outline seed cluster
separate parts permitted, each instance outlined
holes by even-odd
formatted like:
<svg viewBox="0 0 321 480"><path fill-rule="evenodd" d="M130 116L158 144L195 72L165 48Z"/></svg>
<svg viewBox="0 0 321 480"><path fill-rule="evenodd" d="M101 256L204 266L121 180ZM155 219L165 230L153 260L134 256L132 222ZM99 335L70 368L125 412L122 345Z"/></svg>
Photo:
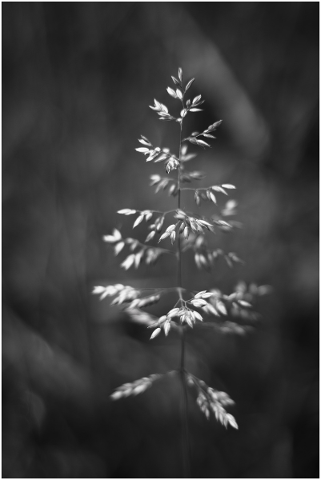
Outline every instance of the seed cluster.
<svg viewBox="0 0 321 480"><path fill-rule="evenodd" d="M188 168L189 163L196 157L196 153L188 148L211 148L210 141L216 138L213 134L222 125L222 120L215 121L203 130L193 132L183 139L182 133L184 120L187 115L202 111L199 107L204 104L201 94L185 99L195 79L184 82L183 71L179 67L177 77L171 76L175 88L167 87L166 91L170 97L179 103L178 113L171 113L165 104L155 99L150 107L162 121L173 121L180 130L178 155L174 154L169 148L155 145L145 136L141 135L138 140L141 145L135 149L146 157L146 162L163 165L165 176L157 173L150 176L150 185L155 188L155 193L167 191L169 196L177 197L177 208L167 211L122 208L117 214L128 216L135 216L132 227L139 232L143 226L147 226L149 232L144 242L136 238L124 237L118 229L113 229L112 234L103 236L103 240L112 246L116 256L122 255L126 250L130 252L121 262L121 267L126 270L137 268L143 263L153 266L162 255L172 255L178 263L179 273L182 254L192 254L197 268L210 271L219 259L223 259L230 268L244 263L235 252L225 252L216 245L211 244L214 233L229 233L241 225L233 219L237 212L237 201L232 198L225 198L237 188L230 183L204 185L200 183L194 188L188 184L204 181L205 173ZM248 286L242 282L238 283L232 293L225 294L216 288L192 292L182 287L179 279L176 287L138 289L120 284L94 287L93 293L99 295L101 300L108 296L113 297L112 305L123 305L124 311L131 320L153 329L150 339L154 339L163 331L166 338L171 331L179 331L184 343L184 331L198 326L215 328L218 332L227 333L245 334L260 318L253 308L256 298L270 292L269 287L252 284ZM196 403L206 417L210 419L210 412L223 425L238 428L235 418L224 409L234 403L226 393L215 390L187 371L182 362L180 369L176 371L187 385L196 391ZM110 397L115 400L144 392L148 388L162 375L154 374L131 383L126 383L118 388ZM181 205L181 195L190 195L190 191L198 208L204 201L209 202L213 212L208 216L186 211ZM176 303L172 303L166 314L157 316L143 310L155 304L163 308L161 298L174 292L178 297ZM170 243L169 248L160 248L159 242ZM222 205L221 198L226 200Z"/></svg>

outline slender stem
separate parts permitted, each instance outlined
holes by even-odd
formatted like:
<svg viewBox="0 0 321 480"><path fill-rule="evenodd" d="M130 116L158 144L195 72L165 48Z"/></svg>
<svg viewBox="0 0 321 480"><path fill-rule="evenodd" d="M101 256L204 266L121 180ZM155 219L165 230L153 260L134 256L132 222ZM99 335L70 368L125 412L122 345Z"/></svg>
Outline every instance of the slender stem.
<svg viewBox="0 0 321 480"><path fill-rule="evenodd" d="M168 214L169 213L177 212L176 211L176 209L172 210L165 211L153 210L148 210L149 211L147 212L158 213L163 214L164 216ZM136 210L136 212L143 213L141 212L148 211L146 210Z"/></svg>
<svg viewBox="0 0 321 480"><path fill-rule="evenodd" d="M191 471L190 464L190 455L189 436L188 413L188 395L186 382L185 359L185 334L183 326L181 332L181 356L180 373L182 385L183 395L183 402L181 411L182 427L183 427L182 436L183 461L184 467L184 477L187 478L191 477L190 472Z"/></svg>
<svg viewBox="0 0 321 480"><path fill-rule="evenodd" d="M178 235L177 240L177 255L178 259L177 270L177 285L178 287L182 287L182 283L181 266L182 262L181 261L181 248L180 235ZM178 209L180 209L181 201L181 189L180 185L181 181L180 176L180 168L179 166L177 175L178 197ZM182 141L181 143L182 133L182 122L180 125L180 131L179 152L179 160L181 156L181 147Z"/></svg>
<svg viewBox="0 0 321 480"><path fill-rule="evenodd" d="M181 193L180 195L181 186L180 188L181 179L180 175L181 171L180 165L179 164L177 180L178 194L178 208L180 208ZM180 129L179 148L179 162L181 158L182 139L182 132L183 118L182 121L180 124Z"/></svg>
<svg viewBox="0 0 321 480"><path fill-rule="evenodd" d="M192 191L199 190L197 191L202 190L207 190L211 187L203 187L195 188L189 187L185 187L180 189L185 191L189 190Z"/></svg>
<svg viewBox="0 0 321 480"><path fill-rule="evenodd" d="M181 352L180 367L180 371L181 373L185 373L185 335L184 328L182 328L181 331Z"/></svg>
<svg viewBox="0 0 321 480"><path fill-rule="evenodd" d="M190 472L189 443L188 411L188 398L186 381L185 370L185 338L184 327L181 325L181 351L180 366L179 370L181 379L183 394L183 399L181 411L182 433L183 474L183 477L187 478L191 477ZM177 267L177 285L179 288L179 299L182 305L182 272L181 249L180 235L178 235L177 242L177 256L178 260ZM178 198L178 210L181 206L181 169L179 165L177 176ZM179 161L181 157L182 141L182 128L183 118L180 127L179 152Z"/></svg>

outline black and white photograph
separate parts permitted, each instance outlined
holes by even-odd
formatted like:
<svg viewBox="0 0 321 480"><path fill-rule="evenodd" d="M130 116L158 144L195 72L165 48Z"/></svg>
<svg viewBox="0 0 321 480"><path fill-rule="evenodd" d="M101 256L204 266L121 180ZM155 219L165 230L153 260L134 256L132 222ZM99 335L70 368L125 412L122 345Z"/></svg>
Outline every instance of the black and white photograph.
<svg viewBox="0 0 321 480"><path fill-rule="evenodd" d="M2 478L319 478L319 2L26 2L2 1Z"/></svg>

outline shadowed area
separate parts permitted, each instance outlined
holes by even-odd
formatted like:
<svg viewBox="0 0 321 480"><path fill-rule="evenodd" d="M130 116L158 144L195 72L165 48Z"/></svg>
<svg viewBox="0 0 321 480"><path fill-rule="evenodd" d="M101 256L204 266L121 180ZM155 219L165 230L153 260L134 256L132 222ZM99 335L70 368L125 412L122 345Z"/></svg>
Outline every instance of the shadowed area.
<svg viewBox="0 0 321 480"><path fill-rule="evenodd" d="M180 406L182 399L181 387L174 377L164 377L141 395L113 402L108 398L117 386L156 373L164 373L179 367L179 337L175 332L149 340L151 331L129 319L120 309L91 294L93 286L120 283L138 288L174 286L177 279L173 257L165 256L154 266L125 270L118 267L126 256L122 251L117 258L101 237L117 229L142 241L147 237L145 221L132 232L133 218L116 214L122 208L166 210L176 208L176 199L149 186L150 174L165 174L161 164L145 163L145 158L135 151L141 133L155 144L177 152L180 132L176 123L161 122L149 107L155 98L174 112L178 105L165 91L180 66L186 79L196 77L190 93L205 98L204 111L186 117L186 133L205 128L216 120L224 119L210 150L192 149L200 154L190 165L208 175L196 185L231 183L238 187L230 196L238 202L237 220L244 226L233 233L213 235L213 246L236 253L246 263L230 269L222 260L211 272L197 270L190 252L183 257L183 286L192 290L218 288L229 294L239 280L273 286L272 294L261 298L256 307L262 316L255 329L245 336L224 334L199 327L187 332L187 368L215 389L227 391L237 404L229 409L239 424L238 432L205 418L190 391L189 412L192 476L231 478L316 478L319 474L319 373L318 366L319 222L319 125L318 30L319 6L317 2L68 3L6 3L2 4L3 114L2 132L3 266L2 316L3 374L3 478L182 477ZM171 297L146 310L157 316L173 306ZM181 204L189 210L199 211L189 193L184 191ZM204 202L203 213L210 215L216 207Z"/></svg>

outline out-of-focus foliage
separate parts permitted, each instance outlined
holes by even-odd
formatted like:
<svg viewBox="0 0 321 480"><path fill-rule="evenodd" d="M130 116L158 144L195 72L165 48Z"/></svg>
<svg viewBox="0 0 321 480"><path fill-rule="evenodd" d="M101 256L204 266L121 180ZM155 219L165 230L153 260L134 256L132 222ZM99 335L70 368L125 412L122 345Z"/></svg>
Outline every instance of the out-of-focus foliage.
<svg viewBox="0 0 321 480"><path fill-rule="evenodd" d="M217 248L237 252L245 262L231 269L222 263L210 273L195 273L192 256L186 253L182 277L186 288L231 290L239 279L273 286L273 294L257 302L262 318L256 331L241 337L195 329L188 339L187 368L218 390L227 390L236 402L235 414L240 430L226 430L214 421L207 422L192 400L189 413L193 455L192 472L194 477L318 477L318 168L318 2L107 3L25 3L3 2L3 137L3 477L176 477L181 475L179 408L181 392L174 379L164 377L140 396L114 403L108 397L118 385L175 368L179 361L175 331L165 343L162 336L149 343L150 330L144 325L134 324L114 306L91 295L93 285L121 283L138 287L172 285L175 280L172 259L165 256L160 265L127 271L118 268L122 253L115 259L101 238L115 227L128 237L132 229L127 217L116 215L119 208L170 209L173 199L149 187L149 175L160 173L134 150L142 132L154 143L177 149L177 138L166 122L158 122L149 107L157 93L159 101L170 103L164 85L180 65L188 77L197 77L190 91L201 92L208 108L197 116L197 129L221 117L224 121L213 149L200 156L195 168L206 171L208 182L237 184L235 195L243 228L231 235L217 235ZM142 223L135 231L142 242L147 234ZM165 304L149 309L156 316ZM187 207L192 198L183 199Z"/></svg>

